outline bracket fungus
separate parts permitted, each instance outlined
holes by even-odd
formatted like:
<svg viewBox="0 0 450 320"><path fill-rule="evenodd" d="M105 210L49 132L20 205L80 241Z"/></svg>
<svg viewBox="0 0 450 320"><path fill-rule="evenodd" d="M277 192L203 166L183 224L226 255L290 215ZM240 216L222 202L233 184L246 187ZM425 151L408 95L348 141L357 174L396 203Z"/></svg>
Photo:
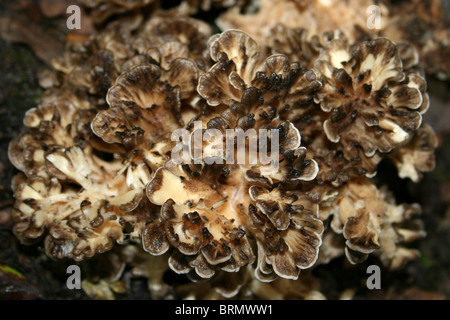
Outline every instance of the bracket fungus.
<svg viewBox="0 0 450 320"><path fill-rule="evenodd" d="M244 13L231 19L230 14L241 7L233 1L187 1L174 11L157 10L140 19L121 17L108 23L111 15L133 12L154 1L84 1L103 28L86 41L69 45L66 54L53 62L53 71L45 73L42 79L45 89L41 105L27 112L24 120L25 130L10 143L9 152L10 161L20 171L14 179L14 233L24 243L41 242L50 258L83 260L118 247L123 260L134 267L134 273L149 277L149 284L154 298L181 297L209 298L224 297L272 297L325 298L309 271L343 255L353 264L363 262L369 254L376 255L387 268L396 269L418 256L418 251L405 245L426 235L418 216L419 204L398 204L386 187L379 187L375 180L380 162L386 158L397 166L399 177L419 182L424 173L433 169L436 136L423 117L429 107L427 85L416 48L408 43L375 36L356 42L354 20L342 25L343 31L332 25L343 18L335 15L329 24L318 17L332 1L278 1L269 24L254 33L235 21L257 19ZM221 19L222 27L229 19L235 27L213 35L209 24L181 14L215 6L231 7ZM164 282L163 275L168 269L195 281L186 287L170 288ZM313 11L311 30L293 20L281 21L290 5L302 16ZM260 11L254 16L268 16L267 1L261 1ZM349 1L359 10L364 5Z"/></svg>

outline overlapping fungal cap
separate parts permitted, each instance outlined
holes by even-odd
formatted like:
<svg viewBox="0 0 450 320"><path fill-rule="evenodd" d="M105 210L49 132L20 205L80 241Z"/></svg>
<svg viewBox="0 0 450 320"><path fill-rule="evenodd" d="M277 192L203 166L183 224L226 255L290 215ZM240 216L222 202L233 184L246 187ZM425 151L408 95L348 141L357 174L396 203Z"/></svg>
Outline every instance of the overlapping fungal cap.
<svg viewBox="0 0 450 320"><path fill-rule="evenodd" d="M442 80L448 80L450 72L450 65L447 58L450 51L450 32L448 20L446 14L445 1L437 0L424 1L414 0L406 2L399 2L385 1L389 9L389 15L384 16L385 22L381 31L382 35L387 37L396 42L406 40L414 46L419 53L420 59L427 74L436 76Z"/></svg>
<svg viewBox="0 0 450 320"><path fill-rule="evenodd" d="M406 145L399 148L389 155L389 158L393 160L398 170L398 174L400 178L408 178L417 183L422 179L424 172L429 172L433 170L435 166L435 157L434 153L437 146L437 138L432 128L428 124L423 124L414 134L413 138Z"/></svg>
<svg viewBox="0 0 450 320"><path fill-rule="evenodd" d="M256 255L250 245L249 238L258 237L259 249L257 255L268 271L272 266L280 276L297 278L298 274L297 265L307 268L315 261L317 250L320 245L321 222L316 218L317 206L310 200L301 199L298 195L288 193L277 202L267 197L269 193L267 189L249 185L254 182L247 177L241 169L230 173L231 179L214 174L214 169L221 172L218 168L209 168L212 172L200 172L189 174L188 168L174 167L170 169L160 167L147 187L147 195L152 203L162 205L161 216L166 234L162 234L156 225L143 235L152 237L145 242L151 244L145 249L153 254L160 254L168 250L169 244L177 248L169 261L171 268L178 273L187 273L193 269L201 278L211 278L218 269L229 272L238 270L254 261ZM310 206L311 210L304 207L307 202ZM290 270L284 265L290 263ZM276 275L271 271L271 279ZM273 194L281 192L277 189ZM262 209L261 213L255 205Z"/></svg>
<svg viewBox="0 0 450 320"><path fill-rule="evenodd" d="M352 95L345 91L345 83L336 84L347 74L344 64L353 71L344 60L356 59L353 51L359 51L356 44L350 45L346 36L340 31L324 33L321 38L314 36L309 42L306 37L306 30L287 28L283 25L279 25L272 29L266 39L268 52L283 52L300 60L304 66L312 67L324 83L316 95L316 101L319 105L311 104L297 105L280 113L281 118L291 120L302 134L304 144L317 162L320 169L316 180L321 183L332 183L335 187L351 179L366 175L371 176L375 174L378 163L387 155L390 148L386 146L391 143L393 148L406 144L414 134L416 124L409 128L404 140L397 143L385 139L381 133L388 135L386 128L375 133L377 126L368 120L357 119L358 117L373 118L372 114L384 112L373 110L371 103L376 106L392 110L393 101L384 102L375 93L370 103L366 100L362 101L362 110L357 109L350 113L345 106L354 102L345 100ZM419 125L422 121L421 115L425 113L429 106L429 98L426 91L427 87L419 63L418 53L409 43L402 41L395 45L398 52L397 64L401 67L405 78L400 85L409 87L397 90L389 95L395 95L396 100L408 95L402 91L419 92L420 107L411 115L398 110L390 111L395 116L406 117L406 126L410 125L409 121L416 121ZM355 102L357 105L364 95L353 91L356 84L354 80L348 77L347 84L355 96ZM336 73L333 86L324 75L331 72ZM347 137L349 141L343 141L340 136L341 132ZM370 84L358 84L364 88L369 88ZM343 128L333 128L334 123L337 127L341 123ZM379 148L376 144L383 144L381 153ZM364 134L372 135L369 140ZM392 81L388 80L389 85L394 86ZM359 132L361 128L367 133ZM367 145L364 149L360 145ZM321 100L321 96L326 98Z"/></svg>
<svg viewBox="0 0 450 320"><path fill-rule="evenodd" d="M418 217L422 211L420 207L417 203L411 204L403 204L397 205L393 196L384 186L380 191L387 204L386 218L382 227L382 231L379 238L381 249L374 252L380 259L385 266L392 270L396 270L401 268L409 261L414 260L420 257L420 252L416 249L408 247L408 244L419 239L426 237L426 232L422 221Z"/></svg>
<svg viewBox="0 0 450 320"><path fill-rule="evenodd" d="M199 74L198 63L194 60L206 46L205 40L211 31L209 26L197 20L185 17L155 17L148 20L137 35L127 40L131 53L119 68L122 72L115 80L105 96L109 108L98 113L92 123L92 129L95 134L108 144L124 146L125 150L120 156L124 161L124 167L127 177L127 184L132 188L144 188L154 171L168 158L173 145L169 137L173 131L181 127L194 116L191 101L196 99L195 90Z"/></svg>
<svg viewBox="0 0 450 320"><path fill-rule="evenodd" d="M216 22L219 27L223 30L234 28L242 30L252 35L258 43L262 44L264 39L277 24L282 23L288 28L304 28L310 31L309 36L321 35L325 32L341 29L350 36L353 42L358 39L362 29L367 32L373 32L367 27L368 15L368 9L372 6L376 5L383 17L387 15L387 11L384 5L379 2L371 0L349 0L345 1L333 0L310 0L302 1L278 0L274 1L268 0L261 0L257 1L252 1L250 5L235 5L219 16Z"/></svg>
<svg viewBox="0 0 450 320"><path fill-rule="evenodd" d="M309 201L299 201L291 204L285 203L288 208L288 212L292 209L290 213L290 222L289 227L284 230L278 229L270 224L256 206L250 205L248 209L251 220L251 226L254 230L258 248L258 256L257 267L255 273L256 278L264 282L271 281L278 276L288 279L297 279L300 270L309 268L316 262L319 248L322 242L321 237L323 230L323 226L321 222L317 217L317 212L306 208L302 205ZM281 205L276 204L275 208L277 208Z"/></svg>
<svg viewBox="0 0 450 320"><path fill-rule="evenodd" d="M345 253L350 263L358 263L364 261L369 254L373 253L382 257L382 262L388 267L395 269L399 268L407 261L418 257L417 250L405 248L401 245L425 236L420 220L415 219L420 212L420 208L417 204L409 205L405 204L396 205L391 195L384 189L379 190L370 180L362 178L352 180L340 188L339 195L333 207L321 208L332 215L331 227L333 231L343 236L345 240Z"/></svg>
<svg viewBox="0 0 450 320"><path fill-rule="evenodd" d="M222 30L233 28L240 29L251 34L260 43L273 44L272 40L281 40L281 51L298 41L297 37L288 30L308 29L308 38L319 37L324 33L340 29L349 37L350 42L360 41L375 37L384 36L395 42L407 41L414 45L420 54L420 59L426 68L427 74L432 74L443 80L448 79L450 67L448 63L449 43L450 35L448 22L445 16L446 10L441 0L423 1L419 0L409 1L400 1L348 0L344 1L334 0L317 0L299 1L279 0L275 1L263 0L238 3L219 16L217 23ZM277 33L277 26L280 22L284 25L287 33Z"/></svg>
<svg viewBox="0 0 450 320"><path fill-rule="evenodd" d="M140 144L142 140L152 142L169 132L173 131L183 125L181 117L181 99L189 98L192 94L197 83L198 73L194 63L190 60L179 58L169 65L169 70L165 70L153 64L146 64L137 66L126 72L116 79L115 84L108 90L107 99L110 108L98 113L92 124L93 131L107 143L118 143L128 146L135 146Z"/></svg>
<svg viewBox="0 0 450 320"><path fill-rule="evenodd" d="M365 157L377 160L374 156L377 152L382 153L388 153L397 147L406 143L411 138L422 122L422 113L428 109L428 98L425 92L426 88L425 81L418 73L409 72L405 74L401 57L394 43L384 37L350 46L345 36L337 32L321 51L319 58L315 62L315 67L322 79L323 86L316 95L316 101L328 116L323 123L323 128L328 140L341 146L346 160ZM374 173L373 168L365 168L370 175Z"/></svg>
<svg viewBox="0 0 450 320"><path fill-rule="evenodd" d="M148 50L141 52L136 44L140 36L144 37L145 29L132 34L141 22L127 19L111 23L102 31L85 42L71 44L65 56L54 63L55 72L46 74L42 79L47 89L41 105L27 113L24 124L29 128L11 143L9 151L10 159L27 176L19 176L13 184L17 199L15 214L15 232L22 241L39 238L47 234L46 248L49 255L56 258L67 257L82 259L110 249L114 243L123 241L124 237L140 240L146 225L153 222L153 205L142 197L144 188L154 171L165 162L173 146L170 139L163 139L164 135L183 125L192 115L184 115L185 102L192 97L197 84L198 70L195 62L188 57L173 56L174 50L162 50L166 42L173 44L177 41L189 51L188 46L196 41L196 45L207 47L205 38L211 29L191 18L175 19L179 24L176 32L164 25L163 20L153 21L154 29L146 30L154 36ZM103 108L106 100L112 107L97 114ZM158 49L158 59L152 54ZM196 31L199 37L192 38Z"/></svg>
<svg viewBox="0 0 450 320"><path fill-rule="evenodd" d="M197 13L201 10L206 11L216 8L231 7L238 1L234 0L183 0L179 7L176 9L187 15L192 15Z"/></svg>
<svg viewBox="0 0 450 320"><path fill-rule="evenodd" d="M161 217L164 227L165 235L159 236L161 240L149 242L153 245L145 249L154 254L161 254L169 248L169 244L177 248L169 261L171 268L180 273L185 273L194 267L197 274L204 278L208 278L215 274L214 265L229 271L236 271L243 266L253 262L254 256L239 217L233 207L234 203L230 204L225 195L220 193L208 184L216 182L211 179L200 179L189 175L179 167L174 167L171 171L165 168L159 168L145 190L151 202L161 206ZM147 233L151 235L156 235L156 231ZM163 239L166 244L161 246Z"/></svg>
<svg viewBox="0 0 450 320"><path fill-rule="evenodd" d="M173 16L168 13L164 14L163 13L152 18L145 23L140 34L136 38L133 45L141 54L146 54L159 63L162 67L167 69L168 65L177 58L189 58L194 61L201 72L207 71L210 66L210 58L207 50L208 40L213 32L210 25L200 20L184 16Z"/></svg>
<svg viewBox="0 0 450 320"><path fill-rule="evenodd" d="M44 93L44 101L51 100L69 100L78 107L103 109L106 103L105 100L106 93L115 80L122 72L123 67L131 64L129 60L136 56L135 52L129 48L129 43L134 37L130 34L138 27L141 22L124 19L110 24L102 30L97 33L92 35L86 41L75 41L67 44L67 48L63 56L55 58L52 62L53 72L52 78L48 76L43 79L47 82L45 89L47 89ZM50 82L51 78L58 80Z"/></svg>
<svg viewBox="0 0 450 320"><path fill-rule="evenodd" d="M147 240L152 245L145 249L154 254L161 254L169 249L169 244L176 248L169 261L171 268L179 273L187 273L193 270L202 278L210 278L219 270L230 272L238 270L258 259L257 277L269 281L278 276L293 279L298 278L299 270L309 268L316 260L321 241L322 223L318 218L317 199L288 189L302 181L314 180L318 169L314 160L306 158L306 148L300 147L301 141L299 132L291 123L277 119L277 109L285 101L311 101L314 88L321 85L316 81L313 73L296 65L290 65L284 56L275 56L265 59L256 42L243 32L233 30L214 37L211 41L211 57L216 63L208 72L201 76L198 87L199 94L206 99L210 107L193 120L200 122L200 127L194 122L187 126L191 143L197 134L201 134L200 147L203 156L198 164L193 163L177 164L172 158L156 171L146 189L147 195L151 202L161 207L161 221L164 225L165 235L153 228L146 234L154 236L155 241ZM277 138L278 145L271 146L270 153L280 155L275 163L252 162L247 158L241 163L235 157L228 161L230 149L222 146L219 153L214 152L214 146L226 145L226 130L267 129L267 135L255 135L255 143L259 146ZM214 142L203 137L210 130L214 130L219 140ZM241 149L233 138L231 147L235 156ZM256 239L257 253L252 249L249 239ZM274 164L278 164L277 170L270 170ZM249 157L252 149L245 149ZM274 196L279 197L278 201L273 201ZM257 150L256 156L263 151Z"/></svg>
<svg viewBox="0 0 450 320"><path fill-rule="evenodd" d="M90 139L89 124L95 114L90 110L79 110L68 102L56 102L54 103L43 103L38 106L27 111L24 120L24 125L29 129L22 133L10 143L8 152L10 160L16 168L22 171L28 176L38 176L48 179L52 176L46 169L46 155L50 152L57 148L63 148L77 145L83 148L86 143L86 141Z"/></svg>
<svg viewBox="0 0 450 320"><path fill-rule="evenodd" d="M45 96L50 98L61 94L61 89L65 90L63 95L77 96L84 102L89 102L90 107L95 106L99 109L104 109L106 103L105 98L110 87L114 85L118 76L140 65L147 64L155 64L165 70L170 69L172 62L179 58L191 59L200 70L207 70L209 61L202 57L207 47L207 40L211 33L211 28L204 22L188 17L176 17L167 13L161 16L155 15L144 23L140 20L122 19L109 24L97 34L92 35L87 41L71 43L63 56L54 60L53 67L57 72L46 76L44 79L51 88ZM63 77L65 82L60 84Z"/></svg>
<svg viewBox="0 0 450 320"><path fill-rule="evenodd" d="M145 22L136 15L112 23L85 42L72 44L63 58L54 62L55 73L48 73L41 78L46 91L41 106L26 113L25 125L29 128L10 144L10 160L22 173L14 179L13 187L17 200L14 208L15 234L24 242L45 237L45 250L50 257L81 260L106 251L130 238L135 244L124 247L122 258L132 266L134 275L149 277L149 286L155 298L232 298L324 298L316 284L298 276L300 272L345 254L352 263L360 262L373 252L386 266L395 269L419 254L403 245L425 235L415 216L419 210L416 205L397 205L391 196L363 176L372 176L383 157L389 156L398 167L400 176L418 181L423 173L432 169L436 139L430 128L420 122L429 105L424 77L418 66L418 54L410 45L381 38L353 44L355 20L341 26L350 33L351 42L341 32L327 33L321 38L313 36L329 29L336 30L334 18L355 1L280 1L263 1L257 14L253 1L242 11L247 11L245 30L255 30L258 41L264 41L264 48L244 31L230 30L210 37L212 28L208 24L191 18L175 16L187 7L167 12L162 11ZM93 5L113 15L121 12L107 9L118 5L132 11L149 1L92 1ZM162 279L169 269L203 285L169 288ZM227 5L234 1L187 1L188 5ZM243 133L253 130L257 134L243 138L239 146L239 137L226 135L230 131ZM275 19L257 23L252 18L287 17L282 25ZM176 161L174 149L188 153ZM362 1L356 7L358 11L372 1ZM244 161L238 162L237 155L244 150ZM305 31L299 23L306 23L312 31Z"/></svg>
<svg viewBox="0 0 450 320"><path fill-rule="evenodd" d="M100 155L105 151L112 153L116 148L107 146L90 131L90 124L95 115L95 109L79 109L70 103L57 101L53 103L44 103L28 111L23 122L27 128L20 136L11 142L9 149L9 157L12 163L25 174L17 175L12 184L16 199L13 212L14 232L23 243L45 237L45 248L48 255L54 258L70 257L77 260L81 260L112 248L113 244L124 240L123 228L129 224L131 231L141 217L139 213L130 214L144 198L142 190L127 187L125 176L122 169L123 165L120 159L105 159Z"/></svg>
<svg viewBox="0 0 450 320"><path fill-rule="evenodd" d="M253 276L253 271L251 265L247 267L237 272L232 273L228 272L221 272L214 278L207 282L192 283L179 286L175 289L175 297L182 299L213 300L234 299L248 300L253 299L278 300L326 300L325 295L320 290L320 282L312 276L310 272L306 271L298 280L291 280L279 278L269 283L260 281Z"/></svg>
<svg viewBox="0 0 450 320"><path fill-rule="evenodd" d="M104 49L90 48L94 52L86 53L82 52L79 55L75 53L76 59L71 59L68 61L55 61L55 64L59 70L67 74L68 74L66 85L75 88L80 88L91 94L95 94L102 96L112 83L112 82L117 76L117 72L115 66L115 61L113 53L109 50ZM67 65L56 65L56 63L67 63Z"/></svg>
<svg viewBox="0 0 450 320"><path fill-rule="evenodd" d="M308 148L314 155L314 160L318 163L319 171L317 178L317 182L322 183L331 183L333 186L338 187L346 182L359 177L369 175L376 171L377 164L381 161L382 157L376 154L370 158L364 157L358 158L358 157L347 159L344 152L341 150L336 150L329 146L320 146L316 149L308 146Z"/></svg>
<svg viewBox="0 0 450 320"><path fill-rule="evenodd" d="M125 188L124 177L118 177L114 175L121 167L120 163L105 163L92 154L92 148L86 146L82 149L77 146L55 150L46 154L46 170L52 174L49 180L38 176L32 176L27 179L22 176L15 177L13 188L17 199L15 207L14 217L15 221L14 233L22 239L34 239L40 237L45 231L49 231L45 241L46 252L50 256L56 258L68 257L80 260L108 250L112 248L114 241L120 242L124 240L123 229L126 222L125 214L136 208L143 196L142 190L129 190ZM106 172L107 167L112 170Z"/></svg>
<svg viewBox="0 0 450 320"><path fill-rule="evenodd" d="M308 29L302 28L288 28L283 23L279 23L269 30L264 39L264 45L266 49L270 54L274 54L278 53L286 55L290 61L296 61L300 63L300 65L308 67L312 66L314 61L320 55L320 49L322 46L317 35L310 37Z"/></svg>
<svg viewBox="0 0 450 320"><path fill-rule="evenodd" d="M267 57L261 52L257 43L246 33L236 30L231 30L213 37L211 41L211 57L216 63L207 74L200 78L198 90L201 96L212 106L223 104L229 104L231 100L240 101L245 90L252 90L260 93L264 105L270 107L265 113L270 121L274 118L273 113L278 113L287 108L294 108L297 104L302 106L311 104L314 92L319 89L321 85L314 72L303 67L296 63L290 63L286 56L278 54Z"/></svg>
<svg viewBox="0 0 450 320"><path fill-rule="evenodd" d="M142 9L156 2L155 0L114 0L110 1L106 0L81 0L82 5L90 10L90 16L94 23L99 25L107 21L110 17L132 12L136 13L137 11Z"/></svg>
<svg viewBox="0 0 450 320"><path fill-rule="evenodd" d="M198 71L193 61L183 58L178 58L173 61L166 70L154 64L146 64L137 66L118 77L114 85L108 90L107 101L110 108L98 113L91 123L93 132L105 142L109 144L117 144L123 147L124 151L120 156L123 160L123 170L126 175L126 183L131 188L144 188L149 181L151 176L170 156L170 152L174 145L170 139L172 132L184 125L182 103L192 96L197 83Z"/></svg>

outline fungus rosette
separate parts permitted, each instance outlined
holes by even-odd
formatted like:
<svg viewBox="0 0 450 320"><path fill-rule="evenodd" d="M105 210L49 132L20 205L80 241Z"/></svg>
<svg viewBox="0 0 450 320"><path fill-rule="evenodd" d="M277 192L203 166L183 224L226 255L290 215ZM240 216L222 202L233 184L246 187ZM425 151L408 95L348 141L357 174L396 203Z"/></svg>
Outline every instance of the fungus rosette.
<svg viewBox="0 0 450 320"><path fill-rule="evenodd" d="M304 66L312 66L313 62L319 55L322 45L317 35L310 37L308 29L300 28L288 28L284 23L279 23L268 31L264 39L264 45L267 51L272 54L276 54L278 53L286 55L291 61L297 61Z"/></svg>
<svg viewBox="0 0 450 320"><path fill-rule="evenodd" d="M210 25L202 21L188 17L182 16L161 15L154 17L145 23L140 33L134 41L132 46L142 55L151 57L155 61L163 68L167 69L169 64L177 58L188 58L193 60L201 72L206 71L210 66L211 61L207 49L208 40L212 32Z"/></svg>
<svg viewBox="0 0 450 320"><path fill-rule="evenodd" d="M68 257L79 260L110 249L115 241L121 243L124 239L123 229L127 219L125 216L136 207L143 196L142 190L130 190L124 187L125 176L116 174L122 166L120 161L107 162L96 155L90 139L89 124L95 114L85 110L77 110L70 104L60 103L52 105L42 105L27 112L24 123L29 128L10 144L9 157L13 164L25 173L16 176L13 181L13 188L16 199L13 212L13 218L15 223L13 231L21 241L26 243L45 236L45 247L48 255L55 258ZM90 116L83 116L87 111Z"/></svg>
<svg viewBox="0 0 450 320"><path fill-rule="evenodd" d="M423 129L422 116L430 106L426 83L416 49L408 42L400 41L395 44L383 38L353 44L349 43L346 36L340 31L324 33L320 38L315 34L308 41L308 30L297 28L288 28L281 23L270 30L265 39L266 51L274 53L282 53L306 66L315 70L324 84L315 96L316 104L293 105L281 112L280 116L293 122L300 131L305 145L314 157L320 168L317 181L338 186L354 178L375 175L378 163L385 157L392 158L401 171L400 177L411 177L416 183L424 172L432 170L434 163L435 136L430 129ZM419 148L418 135L426 145ZM423 157L419 157L418 149L422 150ZM381 89L374 91L373 83Z"/></svg>
<svg viewBox="0 0 450 320"><path fill-rule="evenodd" d="M132 149L144 142L152 142L183 125L183 121L181 117L181 99L185 99L191 96L196 84L198 75L197 69L192 61L180 58L176 60L169 66L169 70L165 70L153 64L140 65L122 74L108 91L107 100L110 108L98 113L92 124L93 131L107 143L118 143L123 145L128 149Z"/></svg>
<svg viewBox="0 0 450 320"><path fill-rule="evenodd" d="M450 65L447 58L450 48L450 34L448 18L448 5L446 9L446 1L436 0L425 1L415 0L404 2L386 1L389 8L389 15L386 15L386 20L382 30L382 34L394 41L408 40L419 52L420 58L427 74L435 76L440 80L448 80L450 72Z"/></svg>
<svg viewBox="0 0 450 320"><path fill-rule="evenodd" d="M432 128L428 124L424 123L414 134L411 140L405 145L395 150L389 157L395 164L398 170L398 174L400 178L408 178L417 183L422 179L424 172L429 172L433 170L435 166L435 155L434 153L437 147L437 138Z"/></svg>
<svg viewBox="0 0 450 320"><path fill-rule="evenodd" d="M69 43L63 56L55 58L52 62L53 71L45 74L40 81L47 89L44 93L44 101L51 102L58 100L70 100L74 104L83 108L90 108L95 107L100 110L106 107L106 96L108 91L121 74L137 66L145 64L155 64L165 70L169 69L172 62L179 58L191 59L201 71L208 69L210 61L203 57L207 47L207 40L211 34L210 26L199 20L187 17L175 17L169 16L154 16L143 24L142 21L126 20L113 21L97 34L93 34L87 41Z"/></svg>
<svg viewBox="0 0 450 320"><path fill-rule="evenodd" d="M154 219L153 207L145 197L143 190L152 173L164 160L165 148L170 151L170 147L160 138L167 132L182 125L180 111L184 103L194 90L197 83L198 72L195 62L170 55L162 49L167 37L160 33L146 51L164 53L160 59L167 62L161 64L146 53L141 54L131 44L136 43L138 36L134 37L130 33L136 26L112 24L100 35L94 36L88 41L69 47L67 55L55 62L56 72L47 74L42 80L47 84L42 105L27 112L24 122L27 128L10 144L9 155L11 162L24 173L17 176L12 184L17 199L14 211L15 233L24 244L46 236L45 245L47 253L54 258L68 257L80 260L111 249L115 243L121 243L128 238L140 238L143 227ZM154 89L132 87L138 80ZM111 108L101 111L106 100L111 104ZM195 33L198 25L194 23L190 31ZM178 39L170 35L170 40L173 44ZM149 122L143 121L142 113ZM144 160L153 164L148 167ZM143 155L143 149L149 152ZM179 20L191 21L187 18Z"/></svg>
<svg viewBox="0 0 450 320"><path fill-rule="evenodd" d="M316 95L316 101L327 115L323 122L323 129L329 141L339 145L342 149L344 156L347 160L366 158L368 165L365 169L368 175L374 175L376 171L376 166L382 157L396 148L407 143L422 123L422 114L428 109L429 101L426 92L426 83L424 79L419 73L404 69L400 53L396 46L389 40L385 38L379 38L350 46L346 38L342 33L336 32L333 38L326 43L314 65L316 70L320 73L323 86Z"/></svg>
<svg viewBox="0 0 450 320"><path fill-rule="evenodd" d="M258 43L263 43L264 39L277 24L282 23L289 28L305 28L310 31L309 36L317 35L319 36L326 32L338 29L343 30L353 41L360 40L361 33L366 32L370 33L373 31L368 28L368 21L373 21L369 15L369 9L376 5L383 18L387 15L387 9L380 1L368 0L298 0L294 1L288 0L254 0L240 2L228 9L217 18L216 23L221 29L236 28L245 31L252 35Z"/></svg>
<svg viewBox="0 0 450 320"><path fill-rule="evenodd" d="M337 19L328 6L336 1L281 1L272 13L267 1L261 1L261 10L233 21L251 29L260 27L261 23L246 24L267 16L290 17L283 26L277 18L256 32L256 40L264 40L263 48L248 33L234 28L213 36L210 24L180 14L213 7L232 6L236 1L186 1L172 11L152 10L154 1L84 1L103 28L86 41L70 43L64 56L53 61L53 70L40 77L45 89L41 105L27 112L24 121L26 129L9 145L9 159L20 172L12 182L16 200L13 211L14 233L24 243L44 240L45 251L50 257L82 260L112 249L115 244L123 244L115 252L132 267L134 274L148 276L152 297L237 297L324 298L309 271L299 278L300 272L343 255L352 263L363 262L370 253L377 256L389 268L396 269L419 255L408 243L425 236L418 214L421 210L417 204L397 204L386 188L378 188L372 179L382 158L388 158L397 166L399 176L417 182L434 167L434 152L437 140L433 130L421 120L429 105L426 84L416 50L406 42L379 38L353 43L340 31L317 34L329 25L325 22L311 26L312 33L295 23L298 16L324 12ZM186 274L195 283L179 287L165 284L164 274L168 268L179 274ZM243 8L239 1L229 11L253 12L256 1ZM353 40L358 30L350 20L344 26ZM129 16L107 23L109 19L129 12ZM219 21L224 24L231 17L226 13ZM306 21L319 19L312 15Z"/></svg>
<svg viewBox="0 0 450 320"><path fill-rule="evenodd" d="M369 180L365 178L352 180L340 188L339 195L331 208L322 208L325 217L327 213L332 215L331 228L334 232L343 236L345 240L345 254L351 263L359 263L365 260L369 254L373 253L380 256L383 264L392 269L398 269L408 260L416 259L419 254L417 250L408 248L405 245L417 239L423 238L425 234L422 223L418 218L421 207L417 204L405 204L397 205L392 197L385 188L379 189Z"/></svg>
<svg viewBox="0 0 450 320"><path fill-rule="evenodd" d="M161 221L164 226L164 235L156 224L147 226L142 239L146 250L154 254L160 254L169 249L170 245L176 248L169 262L172 269L179 273L187 273L193 268L200 277L208 278L215 274L216 270L235 271L257 259L257 278L271 280L278 275L287 278L297 278L299 270L312 266L316 259L321 242L322 224L318 217L316 200L299 192L301 184L313 180L317 173L318 167L314 160L307 159L306 150L300 146L300 133L291 123L277 119L277 109L285 100L310 100L313 92L320 84L314 77L314 73L289 62L281 55L265 58L252 38L241 31L227 31L211 40L211 57L217 63L199 79L198 92L210 105L194 120L201 123L200 129L192 123L188 125L189 135L193 138L198 131L203 135L210 128L225 135L227 129L237 130L264 129L273 137L275 128L279 134L279 147L269 152L279 154L279 170L270 170L270 164L227 161L226 147L220 148L221 153L211 153L211 141L204 141L201 145L203 156L201 163L175 164L172 158L159 168L146 188L147 195L151 202L161 207ZM207 158L213 154L218 161L208 162ZM224 139L214 145L226 145ZM260 144L262 137L255 141ZM252 243L256 243L256 252Z"/></svg>
<svg viewBox="0 0 450 320"><path fill-rule="evenodd" d="M107 98L110 108L99 112L91 123L92 131L106 143L121 146L120 152L115 153L115 157L121 160L122 165L120 172L126 177L124 182L129 189L143 191L158 168L170 159L171 153L174 143L170 140L170 136L173 131L183 126L182 107L193 93L197 82L198 71L193 61L184 58L180 58L173 61L166 70L154 64L146 64L137 66L119 76L108 92ZM149 221L140 219L139 226L135 226L132 234L133 238L140 238L146 224L154 221L151 217ZM152 206L146 204L139 215L147 218L151 216ZM150 208L150 212L145 211Z"/></svg>

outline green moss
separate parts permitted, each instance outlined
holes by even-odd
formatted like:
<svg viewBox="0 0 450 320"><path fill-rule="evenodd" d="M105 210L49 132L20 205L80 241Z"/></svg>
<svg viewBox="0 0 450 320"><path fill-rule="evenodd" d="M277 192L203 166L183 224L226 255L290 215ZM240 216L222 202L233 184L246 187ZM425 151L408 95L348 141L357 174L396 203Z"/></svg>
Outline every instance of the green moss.
<svg viewBox="0 0 450 320"><path fill-rule="evenodd" d="M24 278L24 275L18 271L11 267L6 265L0 265L0 271L4 271L2 272L13 274L20 278Z"/></svg>
<svg viewBox="0 0 450 320"><path fill-rule="evenodd" d="M435 264L436 263L434 259L428 255L422 253L422 254L420 258L420 262L424 267L429 268L433 267Z"/></svg>

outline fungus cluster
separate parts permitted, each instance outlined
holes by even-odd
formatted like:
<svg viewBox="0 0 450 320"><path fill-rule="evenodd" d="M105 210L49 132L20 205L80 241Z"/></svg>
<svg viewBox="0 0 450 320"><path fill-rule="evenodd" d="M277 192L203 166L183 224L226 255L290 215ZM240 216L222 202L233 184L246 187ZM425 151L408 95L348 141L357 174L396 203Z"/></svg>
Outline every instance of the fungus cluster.
<svg viewBox="0 0 450 320"><path fill-rule="evenodd" d="M419 254L407 244L426 235L419 220L419 204L397 204L385 185L381 188L375 179L379 163L384 159L394 162L400 176L418 183L424 173L433 169L436 137L422 117L429 107L426 83L415 47L406 42L394 42L384 37L373 37L364 41L354 41L354 20L348 27L333 19L329 24L319 17L332 1L293 2L279 0L270 15L270 24L254 33L233 29L214 34L207 23L180 14L187 8L207 10L212 6L232 6L230 10L238 10L233 1L188 1L175 11L156 10L146 19L127 16L111 22L85 42L69 44L64 56L54 60L53 69L42 75L41 83L45 90L42 103L27 112L24 121L26 129L10 143L9 158L20 173L14 178L13 187L16 199L13 212L14 233L24 244L41 240L49 257L84 260L117 247L124 262L132 265L136 274L147 276L154 298L176 297L325 298L309 270L344 254L351 264L362 262L372 253L388 268L397 269ZM153 1L85 1L100 23L111 15L135 10ZM253 142L260 147L252 152L248 147L243 162L233 161L240 150L234 137L229 148L228 130L235 132L258 132L254 139L243 139L246 148ZM284 15L313 10L312 38L301 26L280 24ZM201 283L171 288L164 284L163 274L169 269ZM200 158L183 157L181 163L173 158L181 143ZM261 1L257 15L268 16L267 1ZM355 9L366 7L359 1L350 1ZM206 136L211 132L217 133L218 141ZM262 162L264 156L277 161ZM339 31L333 23L339 24L345 31ZM175 132L185 132L182 140Z"/></svg>
<svg viewBox="0 0 450 320"><path fill-rule="evenodd" d="M407 41L415 47L428 74L436 76L440 79L448 79L450 72L450 67L446 58L449 52L450 44L449 20L446 16L445 1L437 0L423 1L419 0L407 1L379 0L268 0L254 0L239 2L221 14L216 22L222 29L237 28L249 33L260 43L273 34L273 29L281 23L286 29L304 30L308 39L326 32L337 30L342 30L350 40L351 43L379 37L387 37L393 42Z"/></svg>

